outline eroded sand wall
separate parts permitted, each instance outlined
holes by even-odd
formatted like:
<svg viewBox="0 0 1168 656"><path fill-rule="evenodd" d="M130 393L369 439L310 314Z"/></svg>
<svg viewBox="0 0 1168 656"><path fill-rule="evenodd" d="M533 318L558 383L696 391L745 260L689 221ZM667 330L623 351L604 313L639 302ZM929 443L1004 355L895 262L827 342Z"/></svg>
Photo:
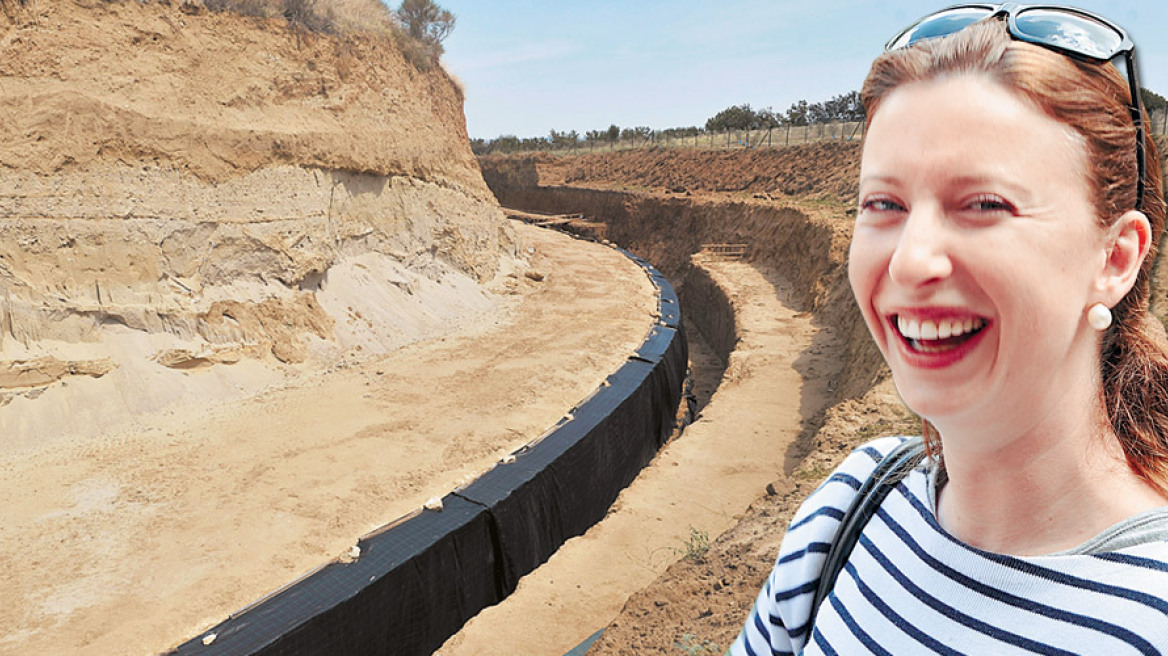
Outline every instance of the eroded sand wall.
<svg viewBox="0 0 1168 656"><path fill-rule="evenodd" d="M540 184L600 187L611 184L651 189L667 189L680 193L690 189L723 192L746 191L776 195L823 196L851 199L856 195L861 141L845 139L794 145L782 148L760 148L728 150L697 148L639 148L596 153L580 151L570 156L543 154L524 156L535 163ZM480 158L486 169L512 157L486 155Z"/></svg>
<svg viewBox="0 0 1168 656"><path fill-rule="evenodd" d="M116 1L11 3L0 14L0 240L0 404L30 398L67 376L119 374L132 382L163 368L207 367L258 359L275 368L303 362L314 368L356 360L443 332L493 302L482 287L518 252L514 237L481 177L466 134L461 87L439 67L422 71L406 60L389 33L320 34L291 26L287 21L208 12L198 3ZM130 414L160 407L171 397L146 391L124 407ZM50 422L20 420L32 432L57 430Z"/></svg>
<svg viewBox="0 0 1168 656"><path fill-rule="evenodd" d="M115 323L148 332L166 332L212 345L270 343L274 337L238 316L250 310L223 311L223 304L269 304L274 321L287 321L323 339L331 337L332 322L312 304L336 264L366 253L379 253L413 270L439 260L478 277L493 273L499 257L498 209L448 186L401 176L385 176L291 166L267 167L215 185L172 169L117 165L89 171L71 171L49 176L23 170L0 177L0 350L11 340L26 347L43 340L96 341L104 324ZM302 361L304 354L285 347L275 355L286 361Z"/></svg>

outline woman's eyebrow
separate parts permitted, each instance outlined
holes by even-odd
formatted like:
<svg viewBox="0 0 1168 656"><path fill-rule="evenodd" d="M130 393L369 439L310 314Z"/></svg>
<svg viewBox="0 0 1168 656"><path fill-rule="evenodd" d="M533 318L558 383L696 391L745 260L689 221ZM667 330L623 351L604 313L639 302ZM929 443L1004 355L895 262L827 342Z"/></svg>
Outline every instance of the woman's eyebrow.
<svg viewBox="0 0 1168 656"><path fill-rule="evenodd" d="M1024 185L1020 184L1006 176L987 174L959 174L945 179L945 187L952 188L973 187L990 184L1003 189L1012 195L1023 200L1027 200L1031 198L1030 190ZM860 175L859 184L861 188L867 184L901 185L903 181L900 177L889 173L873 173Z"/></svg>
<svg viewBox="0 0 1168 656"><path fill-rule="evenodd" d="M1007 176L975 174L971 175L959 175L949 179L949 186L958 188L967 187L974 187L989 184L1002 188L1013 197L1024 202L1032 199L1031 189Z"/></svg>
<svg viewBox="0 0 1168 656"><path fill-rule="evenodd" d="M896 184L900 184L900 179L895 176L887 174L869 174L860 176L859 185L862 186L867 183L875 183Z"/></svg>

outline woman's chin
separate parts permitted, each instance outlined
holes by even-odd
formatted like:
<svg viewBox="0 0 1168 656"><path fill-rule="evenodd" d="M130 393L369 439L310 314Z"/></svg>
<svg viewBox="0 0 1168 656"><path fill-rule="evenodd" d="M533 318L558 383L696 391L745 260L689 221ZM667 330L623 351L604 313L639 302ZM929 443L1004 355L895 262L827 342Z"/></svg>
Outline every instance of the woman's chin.
<svg viewBox="0 0 1168 656"><path fill-rule="evenodd" d="M904 404L914 413L936 425L944 423L946 419L956 418L968 411L974 401L959 390L949 387L926 386L917 381L902 381L894 372L893 379L900 397Z"/></svg>

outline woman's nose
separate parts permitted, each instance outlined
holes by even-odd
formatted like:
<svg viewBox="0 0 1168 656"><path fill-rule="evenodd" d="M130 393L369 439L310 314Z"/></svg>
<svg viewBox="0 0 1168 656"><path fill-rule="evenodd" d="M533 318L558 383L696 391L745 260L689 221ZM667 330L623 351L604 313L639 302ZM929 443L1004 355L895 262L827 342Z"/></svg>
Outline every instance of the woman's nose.
<svg viewBox="0 0 1168 656"><path fill-rule="evenodd" d="M948 252L948 239L942 219L937 211L917 210L910 214L903 224L896 247L889 262L888 268L889 276L898 285L913 288L919 287L945 279L952 273L952 264Z"/></svg>

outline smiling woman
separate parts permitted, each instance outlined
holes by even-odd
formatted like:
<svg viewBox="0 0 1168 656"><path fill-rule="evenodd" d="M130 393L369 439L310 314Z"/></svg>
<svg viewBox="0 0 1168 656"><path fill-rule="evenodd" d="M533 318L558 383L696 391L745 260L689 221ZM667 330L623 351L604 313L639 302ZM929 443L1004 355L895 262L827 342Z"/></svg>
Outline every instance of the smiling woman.
<svg viewBox="0 0 1168 656"><path fill-rule="evenodd" d="M1152 654L1167 648L1168 584L1168 359L1162 327L1148 315L1150 256L1165 224L1159 161L1143 129L1131 42L1118 26L1075 9L1010 5L965 5L926 17L897 37L874 65L862 92L870 120L862 160L858 213L849 259L849 276L858 305L906 404L924 418L928 455L877 508L822 607L811 608L827 553L862 482L902 439L879 439L854 452L794 516L777 563L732 653L973 653Z"/></svg>
<svg viewBox="0 0 1168 656"><path fill-rule="evenodd" d="M1076 386L1071 393L1044 380L1089 380L1097 366L1097 334L1080 318L1095 301L1114 305L1119 297L1102 297L1097 285L1131 283L1136 267L1123 268L1127 280L1100 280L1109 235L1097 227L1085 180L1086 158L1081 137L996 82L970 75L904 85L888 98L873 119L864 152L858 213L849 269L856 297L906 403L948 435L977 435L958 444L951 438L946 449L998 450L1014 438L1012 429L1038 408L1084 408L1101 404L1090 385ZM951 324L960 322L963 334L954 339ZM1072 413L1059 411L1053 414L1071 422ZM939 338L943 327L949 327L949 339ZM1149 243L1145 226L1141 243Z"/></svg>

